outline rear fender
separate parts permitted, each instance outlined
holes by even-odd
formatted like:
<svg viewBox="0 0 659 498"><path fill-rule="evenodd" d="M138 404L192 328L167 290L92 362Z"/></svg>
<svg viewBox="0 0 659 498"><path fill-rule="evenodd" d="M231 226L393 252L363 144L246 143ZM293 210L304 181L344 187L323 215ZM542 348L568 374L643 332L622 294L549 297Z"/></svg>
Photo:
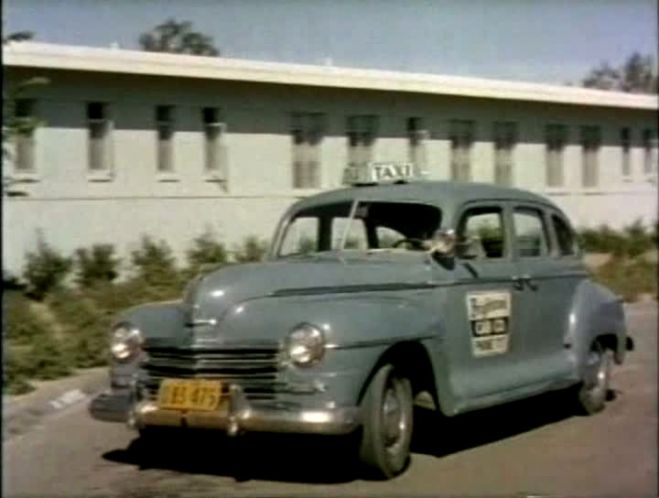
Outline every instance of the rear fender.
<svg viewBox="0 0 659 498"><path fill-rule="evenodd" d="M628 344L626 333L625 316L621 299L605 287L587 280L580 283L575 293L569 317L568 331L564 339L565 346L570 349L575 365L578 377L582 379L586 356L595 340L600 340L614 351L614 359L617 364L623 363Z"/></svg>

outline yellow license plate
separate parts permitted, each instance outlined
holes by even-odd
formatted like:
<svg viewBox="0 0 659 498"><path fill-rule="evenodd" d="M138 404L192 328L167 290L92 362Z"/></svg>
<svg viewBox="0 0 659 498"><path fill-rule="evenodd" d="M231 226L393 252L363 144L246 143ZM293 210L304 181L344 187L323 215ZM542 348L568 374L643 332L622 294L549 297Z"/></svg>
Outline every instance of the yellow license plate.
<svg viewBox="0 0 659 498"><path fill-rule="evenodd" d="M163 409L213 411L217 409L219 405L221 396L221 382L214 380L192 379L164 379L161 383L158 396L158 406Z"/></svg>

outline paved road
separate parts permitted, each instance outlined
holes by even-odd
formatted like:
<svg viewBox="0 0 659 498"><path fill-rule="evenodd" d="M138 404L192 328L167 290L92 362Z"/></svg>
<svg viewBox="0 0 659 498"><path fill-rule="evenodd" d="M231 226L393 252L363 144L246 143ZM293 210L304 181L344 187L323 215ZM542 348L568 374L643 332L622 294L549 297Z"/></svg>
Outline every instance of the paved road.
<svg viewBox="0 0 659 498"><path fill-rule="evenodd" d="M84 404L76 404L44 420L42 425L4 443L3 496L125 496L131 498L151 496L169 497L248 496L447 496L466 495L657 496L657 311L654 304L631 306L627 315L638 347L626 364L615 371L616 398L604 412L594 417L573 416L554 394L464 416L449 423L436 425L426 413L410 469L403 475L390 482L372 482L360 480L336 440L254 436L238 441L204 435L183 441L172 440L170 446L149 452L134 441L134 434L121 425L97 422L89 418Z"/></svg>

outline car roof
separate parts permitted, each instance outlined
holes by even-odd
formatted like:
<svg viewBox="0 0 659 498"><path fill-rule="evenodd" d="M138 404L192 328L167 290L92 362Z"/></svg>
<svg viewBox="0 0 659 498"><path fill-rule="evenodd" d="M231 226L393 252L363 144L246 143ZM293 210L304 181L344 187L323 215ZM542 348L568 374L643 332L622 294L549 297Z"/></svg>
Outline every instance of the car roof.
<svg viewBox="0 0 659 498"><path fill-rule="evenodd" d="M295 204L294 210L304 209L321 205L344 202L349 202L357 198L361 200L372 201L407 202L416 201L446 208L454 208L467 202L481 200L509 200L540 203L558 209L556 205L548 199L540 195L524 190L484 183L468 182L419 180L405 183L357 186L330 191L306 198Z"/></svg>

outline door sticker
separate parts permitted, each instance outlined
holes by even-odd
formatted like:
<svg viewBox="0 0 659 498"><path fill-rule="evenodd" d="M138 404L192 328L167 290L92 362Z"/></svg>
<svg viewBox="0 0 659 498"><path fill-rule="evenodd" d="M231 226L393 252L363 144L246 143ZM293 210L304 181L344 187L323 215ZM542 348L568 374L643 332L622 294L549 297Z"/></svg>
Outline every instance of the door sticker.
<svg viewBox="0 0 659 498"><path fill-rule="evenodd" d="M511 295L509 291L488 291L467 293L467 309L471 332L472 354L476 357L480 357L506 353L509 346L509 323L511 312Z"/></svg>

